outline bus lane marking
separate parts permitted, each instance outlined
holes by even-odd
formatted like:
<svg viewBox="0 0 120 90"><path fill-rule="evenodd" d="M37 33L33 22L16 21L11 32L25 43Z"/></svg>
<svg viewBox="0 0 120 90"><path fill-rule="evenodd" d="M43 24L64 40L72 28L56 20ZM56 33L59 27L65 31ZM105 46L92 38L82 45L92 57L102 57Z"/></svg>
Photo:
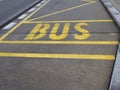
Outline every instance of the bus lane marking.
<svg viewBox="0 0 120 90"><path fill-rule="evenodd" d="M83 59L92 60L90 59L95 60L109 60L110 61L115 59L115 56L113 55L104 55L100 54L102 55L98 55L92 54L94 55L88 54L50 54L36 53L17 53L7 52L9 53L0 52L0 57L12 57L16 58L14 57L21 58L53 58L57 59L55 58L66 59Z"/></svg>
<svg viewBox="0 0 120 90"><path fill-rule="evenodd" d="M26 21L34 14L44 6L51 0L49 0L47 1L37 9L35 11L29 15L19 23L5 34L1 37L0 36L0 41L1 41L14 31L20 26L23 24L24 24L25 20ZM82 5L81 5L70 8L69 8L65 10L62 10L62 13L64 11L65 12L67 10L67 11L70 10L82 7L83 6L85 6L96 2L92 0L82 0L85 1L90 2ZM58 10L58 12L59 12L59 11ZM61 11L60 10L60 12L61 12Z"/></svg>
<svg viewBox="0 0 120 90"><path fill-rule="evenodd" d="M26 24L30 24L33 23L31 24L44 23L81 23L79 22L83 23L87 23L92 22L90 23L94 22L98 23L96 22L113 22L113 20L109 19L99 19L95 20L67 20L63 21L65 20L57 21L53 20L55 21L30 21L32 22L27 21L23 22Z"/></svg>
<svg viewBox="0 0 120 90"><path fill-rule="evenodd" d="M78 45L76 44L82 45L80 44L89 45L118 45L118 41L1 41L0 44L73 44Z"/></svg>
<svg viewBox="0 0 120 90"><path fill-rule="evenodd" d="M81 40L88 38L90 35L88 31L80 27L80 25L84 25L87 26L87 22L112 22L112 20L73 20L73 22L69 20L67 21L47 21L32 21L38 19L50 16L57 14L59 14L68 11L84 6L95 3L95 1L91 0L82 0L88 2L90 2L85 4L73 7L56 12L42 16L38 17L39 18L34 18L30 20L28 20L28 19L44 6L49 2L49 0L46 2L32 13L29 15L23 20L14 27L1 37L0 38L0 44L83 44L88 45L93 44L100 45L117 45L118 43L118 41L80 41ZM94 54L56 54L38 53L28 53L10 52L0 52L0 57L5 57L28 58L53 58L70 59L79 59L96 60L114 60L115 58L115 56L114 55ZM74 38L79 41L77 41L54 41L57 37L57 40L60 40L67 37L66 35L62 34L58 37L54 34L49 36L53 41L32 41L32 40L36 40L41 38L45 36L46 32L46 30L50 27L48 23L56 23L54 29L53 27L51 33L56 33L58 28L59 28L60 24L58 23L63 22L65 22L66 23L63 29L63 33L68 33L69 28L70 24L70 23L77 22L79 22L74 26L77 31L82 32L82 34L81 36L76 34L74 34ZM26 41L4 41L5 38L13 32L20 26L25 23L26 24L33 23L37 23L35 27L32 30L25 38ZM47 23L45 24L44 25L44 29L40 29L40 28L43 25L40 23ZM39 33L37 32L44 33L44 34L40 35L42 34L40 34L36 36L35 33ZM67 31L64 30L67 29ZM36 27L40 27L38 28Z"/></svg>
<svg viewBox="0 0 120 90"><path fill-rule="evenodd" d="M40 22L42 23L37 22L34 28L32 29L31 30L28 34L29 35L24 35L26 36L22 39L24 40L14 40L16 41L11 40L7 41L9 40L4 40L0 42L2 45L2 43L11 44L18 44L16 43L23 44L88 44L86 45L90 44L94 45L93 44L99 45L97 44L104 45L117 45L118 43L118 41L109 41L111 40L105 41L88 41L84 40L87 39L90 35L89 30L83 28L82 26L88 26L87 22L98 22L96 23L103 22L114 22L111 20L72 20L74 21L69 20L67 21L53 21L54 24L55 22L54 26L52 26L51 33L50 33L48 38L52 40L50 41L46 40L42 41L38 40L46 36L47 35L47 31L51 26L52 25L48 24L45 20L44 23ZM75 40L73 41L63 41L63 39L67 38L69 29L70 29L70 24L73 22L79 22L75 24L74 27L75 31L79 32L77 33L79 34L75 33L71 35L74 35L71 37ZM62 33L58 35L57 34L58 28L59 30L60 24L61 22L65 23L63 27ZM82 23L82 22L86 22L87 23ZM51 20L50 23L52 23Z"/></svg>
<svg viewBox="0 0 120 90"><path fill-rule="evenodd" d="M89 2L81 5L80 5L69 8L65 9L55 12L45 15L35 18L27 20L29 22L37 20L43 18L54 15L62 13L76 9L81 7L86 6L91 4L96 3L96 1L90 0L86 2Z"/></svg>
<svg viewBox="0 0 120 90"><path fill-rule="evenodd" d="M51 24L37 24L26 37L25 40L38 40L46 36L47 32L48 29L49 31L50 25ZM67 38L67 37L69 33L70 27L70 23L65 23L61 34L59 35L57 35L57 33L60 27L60 23L55 23L53 27L52 26L51 34L49 34L49 38L52 40L61 40ZM81 27L84 26L88 26L88 24L86 23L77 23L74 27L75 31L79 32L80 34L81 32L81 35L77 34L73 34L74 39L77 40L82 40L86 39L90 36L89 31Z"/></svg>

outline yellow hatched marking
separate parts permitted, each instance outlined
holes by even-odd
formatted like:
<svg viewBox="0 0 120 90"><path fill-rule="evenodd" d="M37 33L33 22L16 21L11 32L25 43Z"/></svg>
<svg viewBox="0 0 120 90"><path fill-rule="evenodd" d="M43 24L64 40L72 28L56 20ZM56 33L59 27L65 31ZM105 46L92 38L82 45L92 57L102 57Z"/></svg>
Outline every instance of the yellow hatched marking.
<svg viewBox="0 0 120 90"><path fill-rule="evenodd" d="M118 41L1 41L0 44L80 44L93 45L118 45Z"/></svg>
<svg viewBox="0 0 120 90"><path fill-rule="evenodd" d="M96 2L92 0L88 0L90 1L86 1L90 3L86 3L81 5L76 6L66 9L61 10L56 12L45 15L35 18L28 20L29 22L39 19L43 18L54 15L62 13L68 11L73 10L84 6L88 6L87 5L95 3Z"/></svg>
<svg viewBox="0 0 120 90"><path fill-rule="evenodd" d="M69 59L80 59L95 60L114 60L115 58L115 56L113 55L99 55L85 54L50 54L36 53L14 53L10 52L8 53L0 52L0 57L12 57L27 58L54 58Z"/></svg>
<svg viewBox="0 0 120 90"><path fill-rule="evenodd" d="M42 6L41 6L32 13L29 15L19 23L14 27L11 29L5 34L1 37L0 36L0 41L1 41L14 31L21 25L29 18L39 10L49 2L51 0L46 1Z"/></svg>
<svg viewBox="0 0 120 90"><path fill-rule="evenodd" d="M37 23L77 23L78 22L85 23L92 22L90 23L94 22L98 23L96 22L113 22L113 20L67 20L65 21L33 21L31 22L27 21L23 23L27 24L31 24L34 23L32 24Z"/></svg>

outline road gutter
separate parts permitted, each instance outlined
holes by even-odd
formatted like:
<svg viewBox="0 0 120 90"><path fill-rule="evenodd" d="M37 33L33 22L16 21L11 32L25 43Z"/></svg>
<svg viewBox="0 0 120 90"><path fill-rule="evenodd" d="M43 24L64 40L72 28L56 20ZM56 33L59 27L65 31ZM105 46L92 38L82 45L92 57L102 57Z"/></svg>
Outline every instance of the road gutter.
<svg viewBox="0 0 120 90"><path fill-rule="evenodd" d="M22 9L20 9L22 10L12 15L7 19L4 21L0 23L0 29L1 29L9 23L20 16L27 11L42 1L43 0L40 0L36 1L33 3L27 6L26 8Z"/></svg>

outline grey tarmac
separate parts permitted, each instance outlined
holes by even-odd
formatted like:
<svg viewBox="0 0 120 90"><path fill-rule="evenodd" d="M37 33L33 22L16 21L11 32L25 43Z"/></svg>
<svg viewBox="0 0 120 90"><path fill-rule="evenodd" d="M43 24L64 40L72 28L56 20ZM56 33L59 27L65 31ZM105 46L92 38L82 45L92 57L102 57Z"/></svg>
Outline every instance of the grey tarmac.
<svg viewBox="0 0 120 90"><path fill-rule="evenodd" d="M99 0L45 0L37 9L30 14L12 28L7 30L1 30L0 41L0 86L1 84L0 90L42 90L108 90L112 71L118 44L119 38L119 30L118 28Z"/></svg>

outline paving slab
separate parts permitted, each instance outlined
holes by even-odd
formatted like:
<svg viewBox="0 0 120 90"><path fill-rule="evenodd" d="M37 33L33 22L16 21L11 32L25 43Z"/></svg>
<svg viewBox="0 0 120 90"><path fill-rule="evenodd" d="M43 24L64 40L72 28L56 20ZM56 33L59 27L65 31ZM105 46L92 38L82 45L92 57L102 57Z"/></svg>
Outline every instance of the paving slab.
<svg viewBox="0 0 120 90"><path fill-rule="evenodd" d="M110 0L110 1L117 10L120 11L120 0Z"/></svg>

